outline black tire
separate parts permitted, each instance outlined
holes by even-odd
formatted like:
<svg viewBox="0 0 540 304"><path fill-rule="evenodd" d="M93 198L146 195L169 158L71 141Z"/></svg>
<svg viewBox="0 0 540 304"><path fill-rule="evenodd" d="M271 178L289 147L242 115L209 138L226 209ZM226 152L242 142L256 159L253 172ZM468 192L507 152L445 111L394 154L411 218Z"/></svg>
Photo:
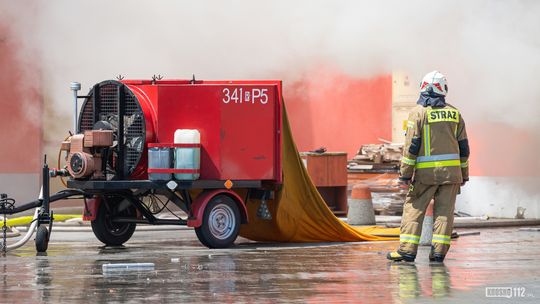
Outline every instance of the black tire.
<svg viewBox="0 0 540 304"><path fill-rule="evenodd" d="M91 227L97 239L108 246L120 246L129 240L132 236L136 228L136 223L115 223L111 220L113 216L131 217L136 218L136 208L130 205L126 207L122 210L118 210L123 199L122 197L113 197L102 201L99 207L95 220L91 221Z"/></svg>
<svg viewBox="0 0 540 304"><path fill-rule="evenodd" d="M49 238L49 233L47 227L43 225L39 225L36 232L35 243L36 251L40 253L46 252L48 248Z"/></svg>
<svg viewBox="0 0 540 304"><path fill-rule="evenodd" d="M233 199L225 195L217 195L211 199L205 209L202 221L202 226L195 228L196 234L202 244L210 248L226 248L232 246L238 235L241 223L240 212L237 204Z"/></svg>

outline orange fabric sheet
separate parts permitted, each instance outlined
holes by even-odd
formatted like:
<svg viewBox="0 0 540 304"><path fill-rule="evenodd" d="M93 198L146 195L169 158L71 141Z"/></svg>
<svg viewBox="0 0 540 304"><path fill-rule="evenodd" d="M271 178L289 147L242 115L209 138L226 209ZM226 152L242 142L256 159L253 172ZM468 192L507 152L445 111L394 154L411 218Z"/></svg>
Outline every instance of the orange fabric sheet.
<svg viewBox="0 0 540 304"><path fill-rule="evenodd" d="M293 139L285 107L283 105L283 127L282 132L283 148L283 184L281 190L276 193L276 199L267 202L273 220L265 220L258 218L256 213L261 201L251 201L247 203L249 215L249 223L241 226L240 235L246 238L257 241L284 242L346 242L369 241L396 240L399 233L399 228L388 228L372 226L366 227L353 227L340 220L332 213L312 182L302 162Z"/></svg>

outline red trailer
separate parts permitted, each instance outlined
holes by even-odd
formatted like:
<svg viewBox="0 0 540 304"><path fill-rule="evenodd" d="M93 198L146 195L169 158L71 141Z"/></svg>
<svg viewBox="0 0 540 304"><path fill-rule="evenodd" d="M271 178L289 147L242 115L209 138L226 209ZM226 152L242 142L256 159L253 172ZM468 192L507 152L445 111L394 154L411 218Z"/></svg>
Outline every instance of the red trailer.
<svg viewBox="0 0 540 304"><path fill-rule="evenodd" d="M52 175L68 175L68 193L82 195L85 199L84 218L91 221L93 231L98 239L107 245L119 245L129 240L138 223L160 225L165 224L186 225L194 228L200 241L210 248L228 247L236 240L241 223L248 223L246 203L249 199L260 199L262 208L282 181L281 158L281 81L228 81L154 80L136 80L104 81L96 84L86 96L77 96L84 99L78 118L77 133L61 145L66 154L67 165L65 169L54 170ZM162 149L195 148L200 149L200 168L149 168L148 149L155 147ZM163 208L164 200L174 203L188 214L187 218L159 219L154 215ZM175 130L196 129L200 134L200 144L174 144ZM149 174L168 174L197 173L201 178L193 180L176 180L172 174L170 179L160 180L149 179ZM65 197L55 193L49 201ZM40 252L48 246L36 243ZM246 196L240 197L238 189Z"/></svg>

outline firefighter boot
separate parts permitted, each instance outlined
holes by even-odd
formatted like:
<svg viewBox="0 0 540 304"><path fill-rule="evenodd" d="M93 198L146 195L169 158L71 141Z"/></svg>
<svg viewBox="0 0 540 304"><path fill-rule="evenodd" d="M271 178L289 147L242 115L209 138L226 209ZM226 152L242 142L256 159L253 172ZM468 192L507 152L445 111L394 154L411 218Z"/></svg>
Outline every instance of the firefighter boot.
<svg viewBox="0 0 540 304"><path fill-rule="evenodd" d="M435 253L434 251L434 247L432 245L431 250L429 255L429 259L431 262L435 262L442 263L444 261L445 255L443 255L439 253Z"/></svg>
<svg viewBox="0 0 540 304"><path fill-rule="evenodd" d="M387 255L387 259L393 261L399 261L414 262L416 256L402 252L398 250L398 251L389 252Z"/></svg>
<svg viewBox="0 0 540 304"><path fill-rule="evenodd" d="M432 239L432 243L431 252L429 256L430 261L442 263L443 262L451 244L451 240L454 218L453 216L456 196L459 190L460 184L449 184L447 185L441 185L435 194L434 217L434 229Z"/></svg>

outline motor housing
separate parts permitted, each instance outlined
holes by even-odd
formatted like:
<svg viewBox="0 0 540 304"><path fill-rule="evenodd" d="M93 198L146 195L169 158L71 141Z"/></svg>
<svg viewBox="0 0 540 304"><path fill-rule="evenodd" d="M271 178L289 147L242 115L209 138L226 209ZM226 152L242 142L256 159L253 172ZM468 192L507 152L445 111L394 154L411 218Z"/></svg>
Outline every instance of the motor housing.
<svg viewBox="0 0 540 304"><path fill-rule="evenodd" d="M110 130L93 130L89 131L86 131L82 134L73 135L68 141L63 143L62 148L67 149L68 153L67 160L67 169L71 176L78 179L86 178L101 179L105 179L104 171L107 169L104 167L103 158L106 153L113 145L113 132Z"/></svg>

